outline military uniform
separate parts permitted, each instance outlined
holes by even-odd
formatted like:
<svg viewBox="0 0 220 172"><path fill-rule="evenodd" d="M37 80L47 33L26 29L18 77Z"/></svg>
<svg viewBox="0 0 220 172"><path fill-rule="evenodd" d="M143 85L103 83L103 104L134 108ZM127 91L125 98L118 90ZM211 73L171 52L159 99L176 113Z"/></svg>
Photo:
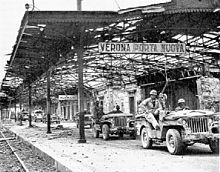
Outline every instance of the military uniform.
<svg viewBox="0 0 220 172"><path fill-rule="evenodd" d="M180 107L182 106L177 106L175 109L175 111L188 110L189 110L189 107L188 106L184 106Z"/></svg>
<svg viewBox="0 0 220 172"><path fill-rule="evenodd" d="M159 112L162 108L162 107L158 99L152 99L151 97L146 99L142 102L141 102L138 108L138 112L139 114L143 114L145 116L146 120L152 124L154 128L158 128L159 126L159 125L156 119L154 118L157 118L157 120L159 116Z"/></svg>
<svg viewBox="0 0 220 172"><path fill-rule="evenodd" d="M178 105L175 109L175 111L188 110L189 110L189 107L185 105L185 100L181 98L181 99L178 100Z"/></svg>

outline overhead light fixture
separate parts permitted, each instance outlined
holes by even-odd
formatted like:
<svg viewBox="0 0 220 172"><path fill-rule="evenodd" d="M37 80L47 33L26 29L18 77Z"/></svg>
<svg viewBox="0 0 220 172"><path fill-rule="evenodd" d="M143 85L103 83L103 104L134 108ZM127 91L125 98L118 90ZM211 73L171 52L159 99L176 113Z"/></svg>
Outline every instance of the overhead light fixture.
<svg viewBox="0 0 220 172"><path fill-rule="evenodd" d="M46 27L46 24L39 24L36 26L40 27L44 27L42 28Z"/></svg>
<svg viewBox="0 0 220 172"><path fill-rule="evenodd" d="M161 31L160 33L161 35L167 33L165 31Z"/></svg>
<svg viewBox="0 0 220 172"><path fill-rule="evenodd" d="M27 2L25 5L25 9L28 11L30 7L30 6Z"/></svg>

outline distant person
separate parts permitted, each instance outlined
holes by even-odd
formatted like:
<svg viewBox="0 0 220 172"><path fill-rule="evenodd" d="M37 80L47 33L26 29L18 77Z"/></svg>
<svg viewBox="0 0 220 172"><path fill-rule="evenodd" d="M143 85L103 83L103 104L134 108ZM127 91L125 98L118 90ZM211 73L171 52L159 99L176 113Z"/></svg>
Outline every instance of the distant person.
<svg viewBox="0 0 220 172"><path fill-rule="evenodd" d="M185 100L181 98L181 99L178 100L178 105L175 109L175 111L188 110L190 109L188 108L190 107L186 106Z"/></svg>
<svg viewBox="0 0 220 172"><path fill-rule="evenodd" d="M124 113L120 110L120 106L118 105L116 105L116 110L114 110L108 113L109 114L120 113Z"/></svg>
<svg viewBox="0 0 220 172"><path fill-rule="evenodd" d="M116 113L124 113L120 110L120 106L118 105L116 105Z"/></svg>

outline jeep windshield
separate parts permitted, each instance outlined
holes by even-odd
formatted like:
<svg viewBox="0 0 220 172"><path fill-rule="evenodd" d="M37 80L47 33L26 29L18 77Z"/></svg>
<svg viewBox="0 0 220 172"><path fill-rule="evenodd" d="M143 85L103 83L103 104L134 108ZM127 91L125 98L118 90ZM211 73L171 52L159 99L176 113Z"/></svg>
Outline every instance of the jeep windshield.
<svg viewBox="0 0 220 172"><path fill-rule="evenodd" d="M110 113L112 114L103 115L103 118L116 117L123 117L121 116L125 117L123 116L128 117L132 117L135 115L128 113Z"/></svg>
<svg viewBox="0 0 220 172"><path fill-rule="evenodd" d="M211 111L203 110L183 110L181 111L176 111L178 112L173 111L164 118L169 120L172 119L173 119L188 117L194 117L207 116L211 116L217 114Z"/></svg>

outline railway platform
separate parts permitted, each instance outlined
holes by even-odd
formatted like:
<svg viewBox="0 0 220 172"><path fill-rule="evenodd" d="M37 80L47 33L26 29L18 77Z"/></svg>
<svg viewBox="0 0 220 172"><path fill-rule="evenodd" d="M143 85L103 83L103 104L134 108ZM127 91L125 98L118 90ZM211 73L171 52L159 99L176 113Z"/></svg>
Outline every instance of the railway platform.
<svg viewBox="0 0 220 172"><path fill-rule="evenodd" d="M73 129L75 125L74 123L65 123L65 128L61 125L52 125L52 133L47 135L46 130L46 124L38 123L33 123L33 127L29 127L27 122L23 122L22 126L19 125L19 123L11 122L5 122L7 123L2 125L12 132L24 142L32 148L35 154L39 155L41 157L45 158L48 162L52 162L58 172L86 172L95 171L92 166L93 165L89 166L87 162L82 162L82 158L86 160L89 156L84 155L83 150L85 146L89 146L89 143L85 144L77 144L78 137L78 133ZM83 152L80 155L79 152Z"/></svg>
<svg viewBox="0 0 220 172"><path fill-rule="evenodd" d="M7 128L14 133L29 145L30 145L35 153L42 156L55 166L56 170L60 172L135 172L141 172L145 171L152 172L159 171L157 172L177 171L178 169L181 171L204 172L208 171L213 172L217 172L219 168L219 155L213 155L207 145L200 145L200 144L193 146L186 151L185 155L175 156L170 155L166 149L165 145L155 145L155 148L151 150L146 150L142 149L141 144L138 140L131 140L130 137L121 139L114 137L107 141L105 141L101 138L93 138L92 133L92 129L86 128L85 130L87 143L78 143L79 131L76 127L76 124L72 122L62 122L61 125L57 124L52 124L51 128L52 134L46 134L47 126L43 123L33 123L33 127L28 127L28 122L24 123L24 125L20 126L16 123L12 122L13 123L4 124L4 127Z"/></svg>

